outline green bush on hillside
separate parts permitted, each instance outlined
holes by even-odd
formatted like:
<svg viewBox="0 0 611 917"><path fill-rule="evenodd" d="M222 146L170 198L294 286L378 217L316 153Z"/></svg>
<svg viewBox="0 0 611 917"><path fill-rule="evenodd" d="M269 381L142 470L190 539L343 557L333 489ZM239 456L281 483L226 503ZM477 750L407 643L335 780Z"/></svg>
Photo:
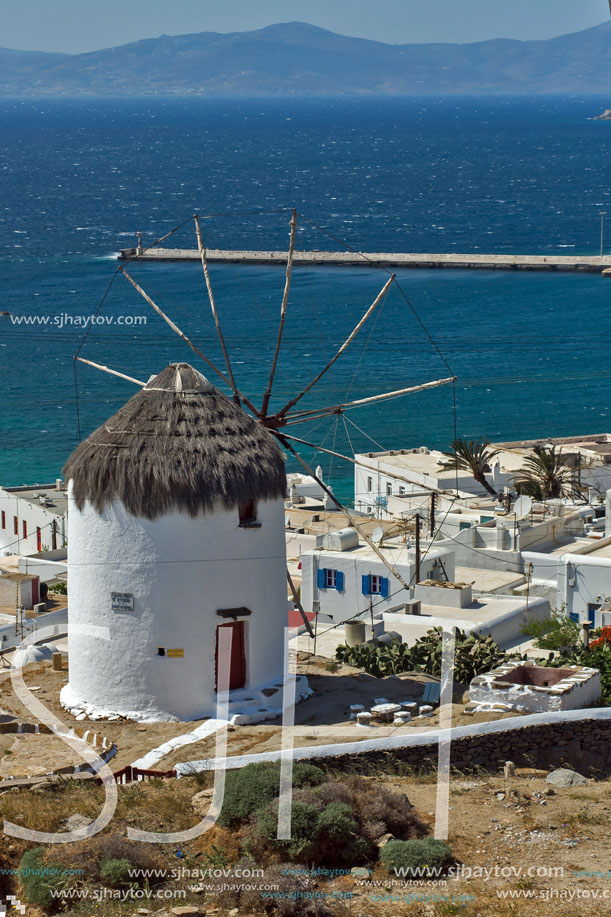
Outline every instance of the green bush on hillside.
<svg viewBox="0 0 611 917"><path fill-rule="evenodd" d="M47 909L56 909L62 903L61 899L52 894L61 890L66 885L63 868L44 861L46 851L44 847L40 846L26 851L21 858L19 866L19 878L27 901L31 904Z"/></svg>
<svg viewBox="0 0 611 917"><path fill-rule="evenodd" d="M552 650L560 650L564 648L573 648L579 646L581 634L581 625L573 620L561 609L548 618L540 619L529 617L524 624L522 632L534 639L534 643L537 648Z"/></svg>
<svg viewBox="0 0 611 917"><path fill-rule="evenodd" d="M253 813L264 808L279 795L280 771L280 763L254 763L240 769L226 772L224 800L218 822L222 826L226 827L245 820ZM318 786L325 778L324 771L308 763L295 762L293 766L293 787Z"/></svg>
<svg viewBox="0 0 611 917"><path fill-rule="evenodd" d="M381 850L380 859L390 873L403 877L424 878L434 878L453 862L452 852L448 845L431 837L420 839L404 840L392 840Z"/></svg>
<svg viewBox="0 0 611 917"><path fill-rule="evenodd" d="M116 859L107 857L102 860L99 869L99 874L101 879L104 883L112 888L119 888L132 884L130 873L133 869L132 865L128 859Z"/></svg>

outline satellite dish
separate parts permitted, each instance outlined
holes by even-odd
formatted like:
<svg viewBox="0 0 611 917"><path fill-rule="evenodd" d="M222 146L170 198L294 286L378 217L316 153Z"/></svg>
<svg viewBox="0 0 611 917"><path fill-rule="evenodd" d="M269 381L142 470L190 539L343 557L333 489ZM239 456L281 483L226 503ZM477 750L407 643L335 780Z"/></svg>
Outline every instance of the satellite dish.
<svg viewBox="0 0 611 917"><path fill-rule="evenodd" d="M514 512L517 518L523 518L529 515L532 509L533 503L532 499L527 496L521 496L516 501L514 505Z"/></svg>
<svg viewBox="0 0 611 917"><path fill-rule="evenodd" d="M384 536L384 530L382 526L377 526L372 534L372 539L374 543L379 544Z"/></svg>

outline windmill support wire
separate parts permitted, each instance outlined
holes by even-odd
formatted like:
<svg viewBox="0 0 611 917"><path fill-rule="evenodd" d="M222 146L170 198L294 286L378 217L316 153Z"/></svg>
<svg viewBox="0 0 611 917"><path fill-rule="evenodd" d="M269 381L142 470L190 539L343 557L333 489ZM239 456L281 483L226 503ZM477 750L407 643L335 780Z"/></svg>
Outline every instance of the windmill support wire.
<svg viewBox="0 0 611 917"><path fill-rule="evenodd" d="M79 356L75 356L74 359L99 370L133 383L141 387L145 387L146 383L101 364L86 359Z"/></svg>
<svg viewBox="0 0 611 917"><path fill-rule="evenodd" d="M240 397L233 374L232 368L226 347L219 320L208 268L205 249L203 242L200 224L198 215L195 213L194 218L198 247L201 259L212 315L223 354L230 384L234 394L234 399L238 405L240 402Z"/></svg>
<svg viewBox="0 0 611 917"><path fill-rule="evenodd" d="M266 417L268 408L280 350L286 318L286 314L291 282L295 244L295 238L297 222L297 215L296 210L293 210L290 226L290 240L283 297L281 305L280 320L275 350L272 362L268 384L263 399L261 411L262 415Z"/></svg>
<svg viewBox="0 0 611 917"><path fill-rule="evenodd" d="M344 460L354 465L377 473L378 469L345 455L311 443L303 439L288 434L283 431L277 435L284 439L288 439L295 442ZM450 491L444 491L429 485L419 485L428 493L443 496L452 495ZM393 477L400 481L407 483L413 486L414 482L403 476L393 472ZM408 494L405 496L422 496L423 494L418 493L416 494Z"/></svg>
<svg viewBox="0 0 611 917"><path fill-rule="evenodd" d="M339 414L346 410L363 406L417 392L437 387L454 382L456 377L449 377L443 379L381 394L324 408L295 412L286 415L287 422L284 426L292 425L314 419L327 414Z"/></svg>
<svg viewBox="0 0 611 917"><path fill-rule="evenodd" d="M298 461L307 472L320 486L338 508L341 513L345 516L350 526L354 528L377 556L392 575L401 585L409 594L410 587L396 570L392 566L388 560L371 539L358 525L349 510L342 504L338 500L328 486L322 481L305 461L289 443L285 441L284 434L272 431L282 444L296 457Z"/></svg>
<svg viewBox="0 0 611 917"><path fill-rule="evenodd" d="M355 327L349 336L340 347L334 356L311 382L283 408L278 413L278 417L283 418L287 413L326 373L334 364L348 347L366 322L384 298L395 279L396 274L392 274L372 304L365 313Z"/></svg>
<svg viewBox="0 0 611 917"><path fill-rule="evenodd" d="M128 273L123 267L119 269L131 284L142 297L182 340L223 380L227 386L231 388L231 384L223 372L207 357L203 353L160 308ZM258 418L259 413L252 403L248 401L245 397L240 396L242 400Z"/></svg>

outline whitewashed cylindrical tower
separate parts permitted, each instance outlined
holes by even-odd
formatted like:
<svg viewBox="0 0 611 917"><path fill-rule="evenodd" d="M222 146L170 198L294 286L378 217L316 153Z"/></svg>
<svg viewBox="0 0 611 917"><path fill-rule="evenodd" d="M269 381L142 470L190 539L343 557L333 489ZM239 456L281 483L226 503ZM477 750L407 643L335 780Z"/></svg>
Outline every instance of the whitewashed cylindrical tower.
<svg viewBox="0 0 611 917"><path fill-rule="evenodd" d="M193 719L215 713L217 680L216 653L220 627L232 628L230 688L252 692L280 681L283 671L284 629L287 623L286 559L284 528L285 465L282 451L270 434L187 363L168 366L77 448L64 468L69 494L68 535L69 603L69 682L61 693L62 704L70 709L103 716L117 714L136 719Z"/></svg>

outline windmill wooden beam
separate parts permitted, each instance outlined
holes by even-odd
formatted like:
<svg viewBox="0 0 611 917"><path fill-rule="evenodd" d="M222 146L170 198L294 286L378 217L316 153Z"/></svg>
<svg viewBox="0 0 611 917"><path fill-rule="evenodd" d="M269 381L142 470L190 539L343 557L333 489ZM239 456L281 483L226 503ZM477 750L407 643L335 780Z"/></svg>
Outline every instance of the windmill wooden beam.
<svg viewBox="0 0 611 917"><path fill-rule="evenodd" d="M204 247L199 219L196 213L194 218L198 248L200 255L212 314L217 334L223 354L228 375L229 382L234 394L234 401L239 404L240 402L240 396L235 381L231 364L221 328L210 278L207 263L205 247Z"/></svg>
<svg viewBox="0 0 611 917"><path fill-rule="evenodd" d="M277 428L283 426L284 418L290 409L309 391L314 387L335 363L350 345L358 333L385 297L395 278L394 273L384 286L374 301L364 314L348 337L343 343L333 357L309 384L292 399L278 412L273 417L265 418L264 423L271 428Z"/></svg>
<svg viewBox="0 0 611 917"><path fill-rule="evenodd" d="M350 402L343 403L325 408L306 410L287 414L281 426L288 426L312 420L328 415L340 414L348 410L395 398L455 382L456 377L449 377L423 384L368 397Z"/></svg>
<svg viewBox="0 0 611 917"><path fill-rule="evenodd" d="M261 414L265 417L268 409L281 346L286 317L287 305L291 282L295 244L295 239L297 220L297 215L296 210L293 210L291 222L290 240L283 297L281 305L280 322L268 383L263 399L261 410Z"/></svg>
<svg viewBox="0 0 611 917"><path fill-rule="evenodd" d="M227 377L187 336L163 311L153 300L128 273L123 267L118 268L141 296L168 325L224 382L230 388L232 388L231 382ZM256 417L260 417L260 413L256 407L245 397L240 394L240 399L246 404Z"/></svg>
<svg viewBox="0 0 611 917"><path fill-rule="evenodd" d="M131 382L143 388L147 383L110 368L104 365L86 359L79 356L75 356L75 360L104 372Z"/></svg>

